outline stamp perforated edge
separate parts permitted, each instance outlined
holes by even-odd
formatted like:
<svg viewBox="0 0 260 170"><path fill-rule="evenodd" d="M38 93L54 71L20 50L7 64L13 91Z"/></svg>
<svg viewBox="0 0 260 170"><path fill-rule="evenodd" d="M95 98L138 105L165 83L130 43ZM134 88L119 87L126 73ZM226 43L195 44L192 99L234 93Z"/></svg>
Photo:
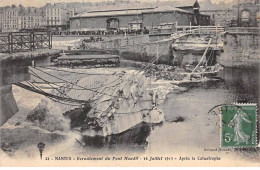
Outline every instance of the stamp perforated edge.
<svg viewBox="0 0 260 170"><path fill-rule="evenodd" d="M256 124L255 123L256 136L255 140L256 146L222 146L222 109L219 109L220 111L219 117L220 123L219 122L220 128L219 126L220 130L220 136L219 134L220 140L220 148L233 148L231 149L240 148L257 148L259 147L258 138L258 120L259 122L258 117L258 107L256 103L243 103L233 102L235 103L231 103L230 105L239 106L256 106L256 112L255 116ZM221 105L220 108L222 107Z"/></svg>

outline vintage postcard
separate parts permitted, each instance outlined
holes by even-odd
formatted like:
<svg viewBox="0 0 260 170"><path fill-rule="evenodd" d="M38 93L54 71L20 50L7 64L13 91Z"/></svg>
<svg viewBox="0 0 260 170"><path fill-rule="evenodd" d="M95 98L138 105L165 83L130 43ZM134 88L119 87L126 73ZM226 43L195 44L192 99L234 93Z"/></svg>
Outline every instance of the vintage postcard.
<svg viewBox="0 0 260 170"><path fill-rule="evenodd" d="M259 120L259 104L260 30L260 0L0 0L0 167L7 167L94 167L251 167L260 167Z"/></svg>

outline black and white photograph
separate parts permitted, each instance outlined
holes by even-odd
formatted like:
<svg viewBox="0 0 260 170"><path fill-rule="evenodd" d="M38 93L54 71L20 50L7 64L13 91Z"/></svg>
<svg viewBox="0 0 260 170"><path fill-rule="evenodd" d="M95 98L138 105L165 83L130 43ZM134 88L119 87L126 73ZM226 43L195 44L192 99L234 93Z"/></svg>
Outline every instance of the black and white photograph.
<svg viewBox="0 0 260 170"><path fill-rule="evenodd" d="M0 153L0 167L260 167L259 125L260 55L260 0L255 0L0 0Z"/></svg>

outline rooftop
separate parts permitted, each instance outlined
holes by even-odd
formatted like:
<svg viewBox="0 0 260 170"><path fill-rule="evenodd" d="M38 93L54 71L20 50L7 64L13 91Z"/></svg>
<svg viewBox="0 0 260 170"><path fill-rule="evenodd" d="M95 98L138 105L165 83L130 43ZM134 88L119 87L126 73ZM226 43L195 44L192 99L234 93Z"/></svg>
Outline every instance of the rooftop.
<svg viewBox="0 0 260 170"><path fill-rule="evenodd" d="M87 11L88 13L97 12L107 12L118 11L135 10L139 10L152 9L156 7L153 5L148 5L140 3L132 3L130 4L125 4L109 5L97 6L93 7Z"/></svg>
<svg viewBox="0 0 260 170"><path fill-rule="evenodd" d="M26 8L20 8L19 12L19 16L20 15L35 16L44 15L44 13L43 9L32 7L28 7Z"/></svg>
<svg viewBox="0 0 260 170"><path fill-rule="evenodd" d="M167 12L171 12L176 11L184 13L191 13L191 12L181 9L173 7L167 6L145 6L141 4L122 4L118 5L110 5L104 6L97 8L96 7L91 9L86 12L84 12L73 17L72 18L94 17L103 16L107 16L126 15L136 15L144 13L152 13Z"/></svg>

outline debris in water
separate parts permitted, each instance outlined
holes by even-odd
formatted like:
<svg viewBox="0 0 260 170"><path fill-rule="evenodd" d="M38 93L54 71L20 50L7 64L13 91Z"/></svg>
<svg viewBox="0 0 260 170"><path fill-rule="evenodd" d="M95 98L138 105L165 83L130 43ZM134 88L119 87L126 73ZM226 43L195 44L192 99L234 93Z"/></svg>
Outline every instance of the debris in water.
<svg viewBox="0 0 260 170"><path fill-rule="evenodd" d="M176 118L176 119L172 121L169 122L173 123L172 122L178 123L179 122L184 122L185 119L183 117L179 116L177 117Z"/></svg>
<svg viewBox="0 0 260 170"><path fill-rule="evenodd" d="M26 119L32 122L37 123L37 122L42 123L44 121L45 121L47 114L46 116L47 106L47 102L45 100L41 100L43 101L27 115Z"/></svg>
<svg viewBox="0 0 260 170"><path fill-rule="evenodd" d="M27 115L26 120L33 123L37 126L52 132L59 130L59 131L63 131L66 127L63 126L64 121L56 115L51 114L48 112L52 109L47 105L51 104L47 101L48 100L42 99L40 103Z"/></svg>

